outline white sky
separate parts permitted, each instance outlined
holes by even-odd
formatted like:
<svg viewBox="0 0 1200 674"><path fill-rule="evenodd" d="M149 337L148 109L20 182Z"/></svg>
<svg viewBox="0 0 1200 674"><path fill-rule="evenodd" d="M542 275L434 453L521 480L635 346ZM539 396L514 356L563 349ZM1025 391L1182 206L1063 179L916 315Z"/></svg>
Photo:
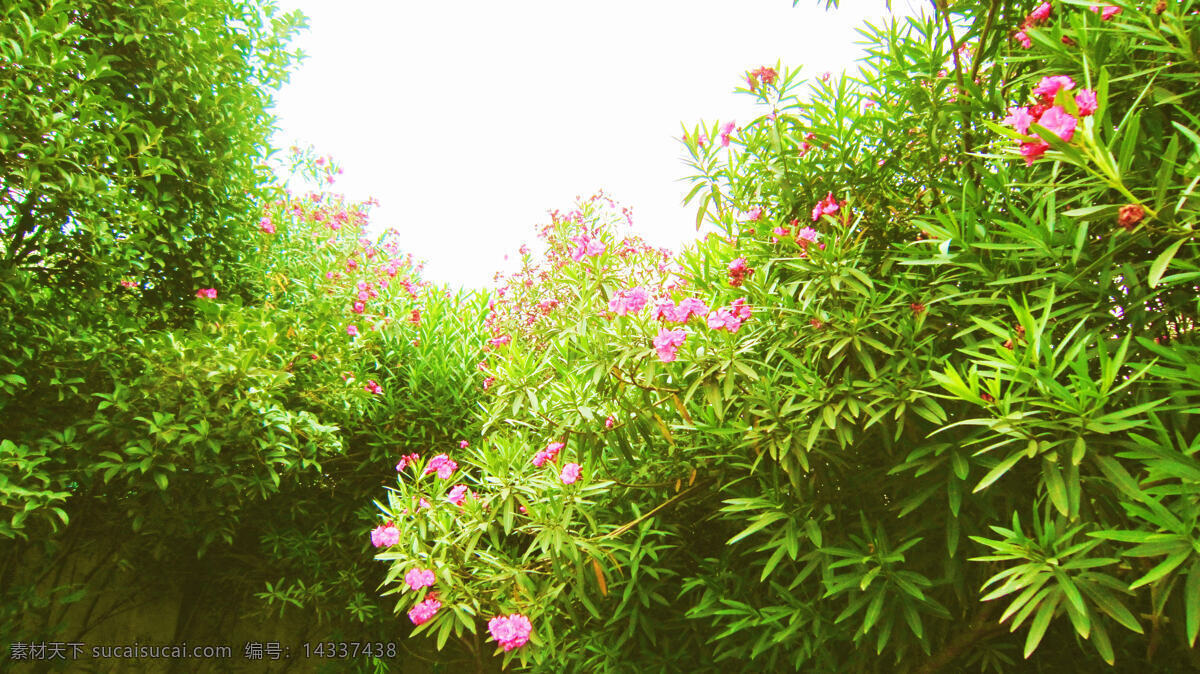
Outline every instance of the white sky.
<svg viewBox="0 0 1200 674"><path fill-rule="evenodd" d="M425 0L281 0L283 9L299 8L310 18L310 28L297 43L309 55L277 97L278 146L309 145L339 161L345 170L334 189L356 199L379 198L371 223L379 231L393 225L402 232L403 249L426 261L425 278L452 286L491 287L494 271L511 269L521 243L534 243L536 226L548 222L548 209L570 210L577 195L586 196L601 188L621 204L633 207L634 230L653 244L678 249L695 237L695 209L680 205L687 190L680 125L734 119L743 124L759 114L749 96L732 94L747 70L781 61L811 77L848 67L862 54L854 28L887 12L883 0L848 0L841 9L826 11L814 0L804 0L794 9L789 0L617 0L582 2L575 0Z"/></svg>

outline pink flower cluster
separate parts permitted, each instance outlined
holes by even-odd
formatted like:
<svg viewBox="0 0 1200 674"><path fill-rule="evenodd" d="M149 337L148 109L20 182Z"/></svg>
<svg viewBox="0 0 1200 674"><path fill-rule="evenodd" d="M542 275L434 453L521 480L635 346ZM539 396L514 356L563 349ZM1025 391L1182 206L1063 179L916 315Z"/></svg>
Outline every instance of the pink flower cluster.
<svg viewBox="0 0 1200 674"><path fill-rule="evenodd" d="M564 443L558 442L552 442L547 445L546 450L539 450L535 455L532 461L533 465L540 468L546 463L555 461L559 453L564 447Z"/></svg>
<svg viewBox="0 0 1200 674"><path fill-rule="evenodd" d="M829 192L826 198L819 202L813 207L812 214L812 221L816 222L824 215L836 215L846 203L845 199L840 202L833 197L832 192Z"/></svg>
<svg viewBox="0 0 1200 674"><path fill-rule="evenodd" d="M1072 139L1078 120L1070 114L1060 105L1056 105L1056 98L1060 92L1065 92L1075 88L1075 83L1068 75L1045 76L1031 92L1040 98L1037 104L1024 107L1010 107L1008 116L1002 121L1024 135L1030 135L1030 126L1035 123L1050 131L1067 143ZM1047 151L1051 145L1040 138L1020 143L1019 151L1029 165ZM1082 89L1074 97L1076 107L1081 117L1089 116L1096 111L1098 104L1095 91Z"/></svg>
<svg viewBox="0 0 1200 674"><path fill-rule="evenodd" d="M599 238L592 238L585 234L580 236L571 237L571 241L576 244L576 249L572 252L571 257L576 262L580 261L585 257L593 257L602 254L606 249L606 245Z"/></svg>
<svg viewBox="0 0 1200 674"><path fill-rule="evenodd" d="M507 652L520 647L528 643L532 627L530 620L520 613L504 616L496 616L489 621L488 626L490 634L503 648Z"/></svg>
<svg viewBox="0 0 1200 674"><path fill-rule="evenodd" d="M1042 23L1048 19L1051 13L1052 7L1050 2L1044 2L1032 11L1025 19L1021 25L1020 30L1014 34L1013 39L1017 40L1025 50L1031 48L1032 42L1026 31L1030 28Z"/></svg>
<svg viewBox="0 0 1200 674"><path fill-rule="evenodd" d="M374 394L382 394L382 389L380 385L373 380L368 380L368 382L364 385L364 389L369 393Z"/></svg>
<svg viewBox="0 0 1200 674"><path fill-rule="evenodd" d="M565 464L560 474L560 479L564 485L568 485L573 484L579 478L581 469L580 465L574 462Z"/></svg>
<svg viewBox="0 0 1200 674"><path fill-rule="evenodd" d="M405 581L411 590L419 590L425 587L432 587L435 583L435 575L432 570L416 568L409 571L405 577Z"/></svg>
<svg viewBox="0 0 1200 674"><path fill-rule="evenodd" d="M744 280L753 274L754 270L749 267L745 257L739 257L731 262L728 267L728 272L730 279L730 285L734 287L739 287L743 284Z"/></svg>
<svg viewBox="0 0 1200 674"><path fill-rule="evenodd" d="M452 460L445 454L439 454L432 458L426 466L423 475L437 472L436 473L440 479L449 479L458 467L456 462Z"/></svg>
<svg viewBox="0 0 1200 674"><path fill-rule="evenodd" d="M212 288L206 289L201 289L196 292L196 297L200 298L211 299L216 299L217 295L217 290Z"/></svg>
<svg viewBox="0 0 1200 674"><path fill-rule="evenodd" d="M653 341L654 346L659 357L662 362L671 362L677 359L677 350L684 342L688 334L685 329L668 329L663 326Z"/></svg>
<svg viewBox="0 0 1200 674"><path fill-rule="evenodd" d="M777 77L777 72L772 68L764 66L748 73L747 77L747 81L752 92L756 91L760 79L763 84L770 85L774 83Z"/></svg>
<svg viewBox="0 0 1200 674"><path fill-rule="evenodd" d="M743 323L751 317L751 310L744 298L738 298L728 307L721 307L709 314L707 318L707 324L710 329L719 330L726 330L732 333L736 333Z"/></svg>
<svg viewBox="0 0 1200 674"><path fill-rule="evenodd" d="M690 297L682 300L677 305L669 299L659 303L655 308L652 318L671 323L686 323L692 316L705 317L709 312L708 306L702 301L697 298Z"/></svg>
<svg viewBox="0 0 1200 674"><path fill-rule="evenodd" d="M1092 5L1088 9L1094 13L1099 13L1103 21L1107 21L1111 19L1116 15L1121 13L1122 9L1116 6L1108 5L1101 7L1097 5Z"/></svg>
<svg viewBox="0 0 1200 674"><path fill-rule="evenodd" d="M721 127L719 136L722 147L728 147L731 139L730 136L736 127L736 123L734 121L730 121Z"/></svg>
<svg viewBox="0 0 1200 674"><path fill-rule="evenodd" d="M265 233L272 234L276 233L276 228L269 216L264 216L260 221L259 226L261 231Z"/></svg>
<svg viewBox="0 0 1200 674"><path fill-rule="evenodd" d="M460 485L453 486L446 496L446 500L457 506L461 506L470 492L465 485Z"/></svg>
<svg viewBox="0 0 1200 674"><path fill-rule="evenodd" d="M414 625L418 626L426 622L432 618L441 607L441 603L435 598L431 597L419 603L412 609L408 613L410 620Z"/></svg>
<svg viewBox="0 0 1200 674"><path fill-rule="evenodd" d="M397 544L399 540L399 531L393 523L389 522L375 528L371 533L371 542L376 547L386 547Z"/></svg>
<svg viewBox="0 0 1200 674"><path fill-rule="evenodd" d="M396 471L399 472L404 470L408 465L414 465L420 459L419 454L415 453L404 455L403 454L396 465Z"/></svg>
<svg viewBox="0 0 1200 674"><path fill-rule="evenodd" d="M644 287L638 286L625 290L620 291L609 301L609 310L617 315L635 314L641 311L645 306L649 298L649 293Z"/></svg>

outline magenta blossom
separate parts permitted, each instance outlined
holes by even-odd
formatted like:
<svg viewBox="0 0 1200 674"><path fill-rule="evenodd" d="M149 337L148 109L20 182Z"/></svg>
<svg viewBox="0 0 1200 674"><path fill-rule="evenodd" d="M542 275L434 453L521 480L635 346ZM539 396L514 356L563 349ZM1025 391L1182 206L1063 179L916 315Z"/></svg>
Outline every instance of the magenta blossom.
<svg viewBox="0 0 1200 674"><path fill-rule="evenodd" d="M387 547L395 544L399 542L399 531L393 523L389 522L375 528L371 533L371 542L376 547Z"/></svg>
<svg viewBox="0 0 1200 674"><path fill-rule="evenodd" d="M460 449L465 449L469 446L469 442L465 440L461 440L459 444Z"/></svg>
<svg viewBox="0 0 1200 674"><path fill-rule="evenodd" d="M436 472L439 478L448 480L457 468L457 463L449 458L447 454L439 454L432 458L426 466L423 474L428 474Z"/></svg>
<svg viewBox="0 0 1200 674"><path fill-rule="evenodd" d="M605 426L608 430L614 427L616 421L614 416L611 415L606 418L605 422Z"/></svg>
<svg viewBox="0 0 1200 674"><path fill-rule="evenodd" d="M641 286L637 286L626 290L619 291L609 302L609 310L618 315L636 314L644 308L649 298L649 294L647 290Z"/></svg>
<svg viewBox="0 0 1200 674"><path fill-rule="evenodd" d="M464 485L456 485L447 493L446 500L455 505L460 506L462 505L468 493L468 488Z"/></svg>
<svg viewBox="0 0 1200 674"><path fill-rule="evenodd" d="M1095 113L1098 108L1098 104L1096 92L1090 89L1081 89L1075 96L1076 105L1081 116L1089 116Z"/></svg>
<svg viewBox="0 0 1200 674"><path fill-rule="evenodd" d="M709 308L702 300L692 297L681 300L678 305L676 316L677 322L685 322L693 316L704 317L709 313Z"/></svg>
<svg viewBox="0 0 1200 674"><path fill-rule="evenodd" d="M574 462L565 464L560 475L560 479L564 485L569 485L574 483L580 476L580 465Z"/></svg>
<svg viewBox="0 0 1200 674"><path fill-rule="evenodd" d="M1028 21L1042 22L1049 18L1052 9L1051 2L1044 2L1032 11L1027 18Z"/></svg>
<svg viewBox="0 0 1200 674"><path fill-rule="evenodd" d="M488 624L489 631L494 640L500 644L506 652L516 649L528 643L532 627L530 620L521 614L517 613L506 616L497 616L491 619Z"/></svg>
<svg viewBox="0 0 1200 674"><path fill-rule="evenodd" d="M813 209L812 214L812 220L815 222L819 220L822 215L833 215L839 212L840 208L845 202L839 202L833 197L832 192L829 192L826 198L816 204Z"/></svg>
<svg viewBox="0 0 1200 674"><path fill-rule="evenodd" d="M433 571L425 569L416 568L409 571L405 577L405 581L411 590L418 590L435 585L435 575Z"/></svg>
<svg viewBox="0 0 1200 674"><path fill-rule="evenodd" d="M719 135L722 147L728 147L730 143L730 137L736 126L735 121L731 121L722 126Z"/></svg>
<svg viewBox="0 0 1200 674"><path fill-rule="evenodd" d="M552 442L547 445L546 450L540 450L536 453L532 462L535 467L541 467L547 462L551 462L555 461L559 453L564 447L564 443L558 442Z"/></svg>
<svg viewBox="0 0 1200 674"><path fill-rule="evenodd" d="M432 618L441 607L441 603L437 599L429 598L419 603L412 609L408 613L410 620L414 625L418 626L426 622Z"/></svg>
<svg viewBox="0 0 1200 674"><path fill-rule="evenodd" d="M710 329L717 330L726 330L734 334L740 327L742 321L728 308L722 307L709 314L707 318L707 324Z"/></svg>
<svg viewBox="0 0 1200 674"><path fill-rule="evenodd" d="M397 472L404 470L409 465L414 465L418 459L419 461L419 454L415 453L407 455L402 455L396 466Z"/></svg>
<svg viewBox="0 0 1200 674"><path fill-rule="evenodd" d="M1100 13L1102 21L1108 21L1114 16L1121 13L1122 9L1116 6L1108 5L1102 7L1095 5L1093 5L1088 9L1094 13Z"/></svg>
<svg viewBox="0 0 1200 674"><path fill-rule="evenodd" d="M348 335L353 336L357 336L359 333L358 329L356 325L350 324L352 325L348 325L346 331Z"/></svg>
<svg viewBox="0 0 1200 674"><path fill-rule="evenodd" d="M259 225L261 231L270 234L276 233L276 229L270 217L263 217L260 221Z"/></svg>
<svg viewBox="0 0 1200 674"><path fill-rule="evenodd" d="M734 287L739 287L744 283L745 279L752 275L754 270L749 267L745 257L739 257L732 261L728 267L728 272L730 280L730 285Z"/></svg>
<svg viewBox="0 0 1200 674"><path fill-rule="evenodd" d="M1075 88L1075 83L1071 77L1063 75L1043 77L1039 84L1031 91L1035 95L1040 96L1051 101L1060 90L1069 90Z"/></svg>
<svg viewBox="0 0 1200 674"><path fill-rule="evenodd" d="M731 303L730 308L736 317L743 321L749 320L751 316L751 308L747 303L745 298L738 298Z"/></svg>
<svg viewBox="0 0 1200 674"><path fill-rule="evenodd" d="M217 290L212 288L206 289L201 289L196 292L196 297L200 298L209 299L216 299L217 295Z"/></svg>
<svg viewBox="0 0 1200 674"><path fill-rule="evenodd" d="M1038 121L1039 125L1052 132L1066 142L1071 140L1078 121L1066 112L1061 106L1054 106L1042 114Z"/></svg>
<svg viewBox="0 0 1200 674"><path fill-rule="evenodd" d="M369 393L374 394L382 394L382 389L380 385L373 380L368 380L368 382L364 385L364 389Z"/></svg>
<svg viewBox="0 0 1200 674"><path fill-rule="evenodd" d="M1022 134L1028 134L1030 125L1037 120L1029 111L1027 107L1010 107L1009 114L1002 122L1009 125Z"/></svg>
<svg viewBox="0 0 1200 674"><path fill-rule="evenodd" d="M661 328L659 334L654 338L653 343L659 357L662 362L671 362L676 360L678 347L682 345L687 336L687 332L682 329L669 330L665 328Z"/></svg>
<svg viewBox="0 0 1200 674"><path fill-rule="evenodd" d="M761 219L764 210L760 207L756 206L750 209L747 213L747 217L748 221L757 221Z"/></svg>

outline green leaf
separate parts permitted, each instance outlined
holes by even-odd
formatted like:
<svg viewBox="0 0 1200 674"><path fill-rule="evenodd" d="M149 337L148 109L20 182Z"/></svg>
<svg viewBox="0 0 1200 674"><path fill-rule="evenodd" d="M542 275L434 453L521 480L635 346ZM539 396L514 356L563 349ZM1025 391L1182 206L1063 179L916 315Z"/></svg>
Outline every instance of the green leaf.
<svg viewBox="0 0 1200 674"><path fill-rule="evenodd" d="M1177 241L1162 252L1154 261L1151 265L1147 278L1147 282L1150 288L1156 287L1164 274L1169 264L1176 254L1179 249L1188 239L1184 238Z"/></svg>
<svg viewBox="0 0 1200 674"><path fill-rule="evenodd" d="M1024 450L1019 450L1014 452L1007 458L1002 461L986 474L980 481L973 490L972 493L977 493L985 489L1000 478L1006 473L1021 459L1024 454Z"/></svg>
<svg viewBox="0 0 1200 674"><path fill-rule="evenodd" d="M1058 593L1051 593L1042 605L1038 608L1037 613L1030 626L1030 630L1027 636L1024 648L1024 658L1028 659L1039 644L1054 614L1062 595Z"/></svg>
<svg viewBox="0 0 1200 674"><path fill-rule="evenodd" d="M1183 597L1183 602L1186 609L1186 636L1189 647L1195 647L1197 636L1200 631L1200 559L1191 565L1186 581Z"/></svg>

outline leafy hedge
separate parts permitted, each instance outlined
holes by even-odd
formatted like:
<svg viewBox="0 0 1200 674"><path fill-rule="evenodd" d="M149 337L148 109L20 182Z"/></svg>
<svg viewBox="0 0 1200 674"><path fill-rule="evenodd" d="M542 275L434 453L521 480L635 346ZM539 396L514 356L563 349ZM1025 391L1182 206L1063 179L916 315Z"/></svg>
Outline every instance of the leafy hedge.
<svg viewBox="0 0 1200 674"><path fill-rule="evenodd" d="M527 616L533 630L488 629L506 660L554 671L754 670L779 671L1095 670L1108 665L1165 672L1200 663L1200 531L1195 322L1198 136L1195 2L1110 6L966 2L866 29L870 55L856 75L802 79L797 70L765 66L749 72L742 92L757 98L765 113L747 124L703 124L685 132L699 218L717 231L671 259L617 235L617 212L594 198L546 228L547 256L514 276L493 302L483 435L444 480L421 457L380 505L393 540L380 540L399 608L442 643L455 634L484 636L482 617Z"/></svg>

